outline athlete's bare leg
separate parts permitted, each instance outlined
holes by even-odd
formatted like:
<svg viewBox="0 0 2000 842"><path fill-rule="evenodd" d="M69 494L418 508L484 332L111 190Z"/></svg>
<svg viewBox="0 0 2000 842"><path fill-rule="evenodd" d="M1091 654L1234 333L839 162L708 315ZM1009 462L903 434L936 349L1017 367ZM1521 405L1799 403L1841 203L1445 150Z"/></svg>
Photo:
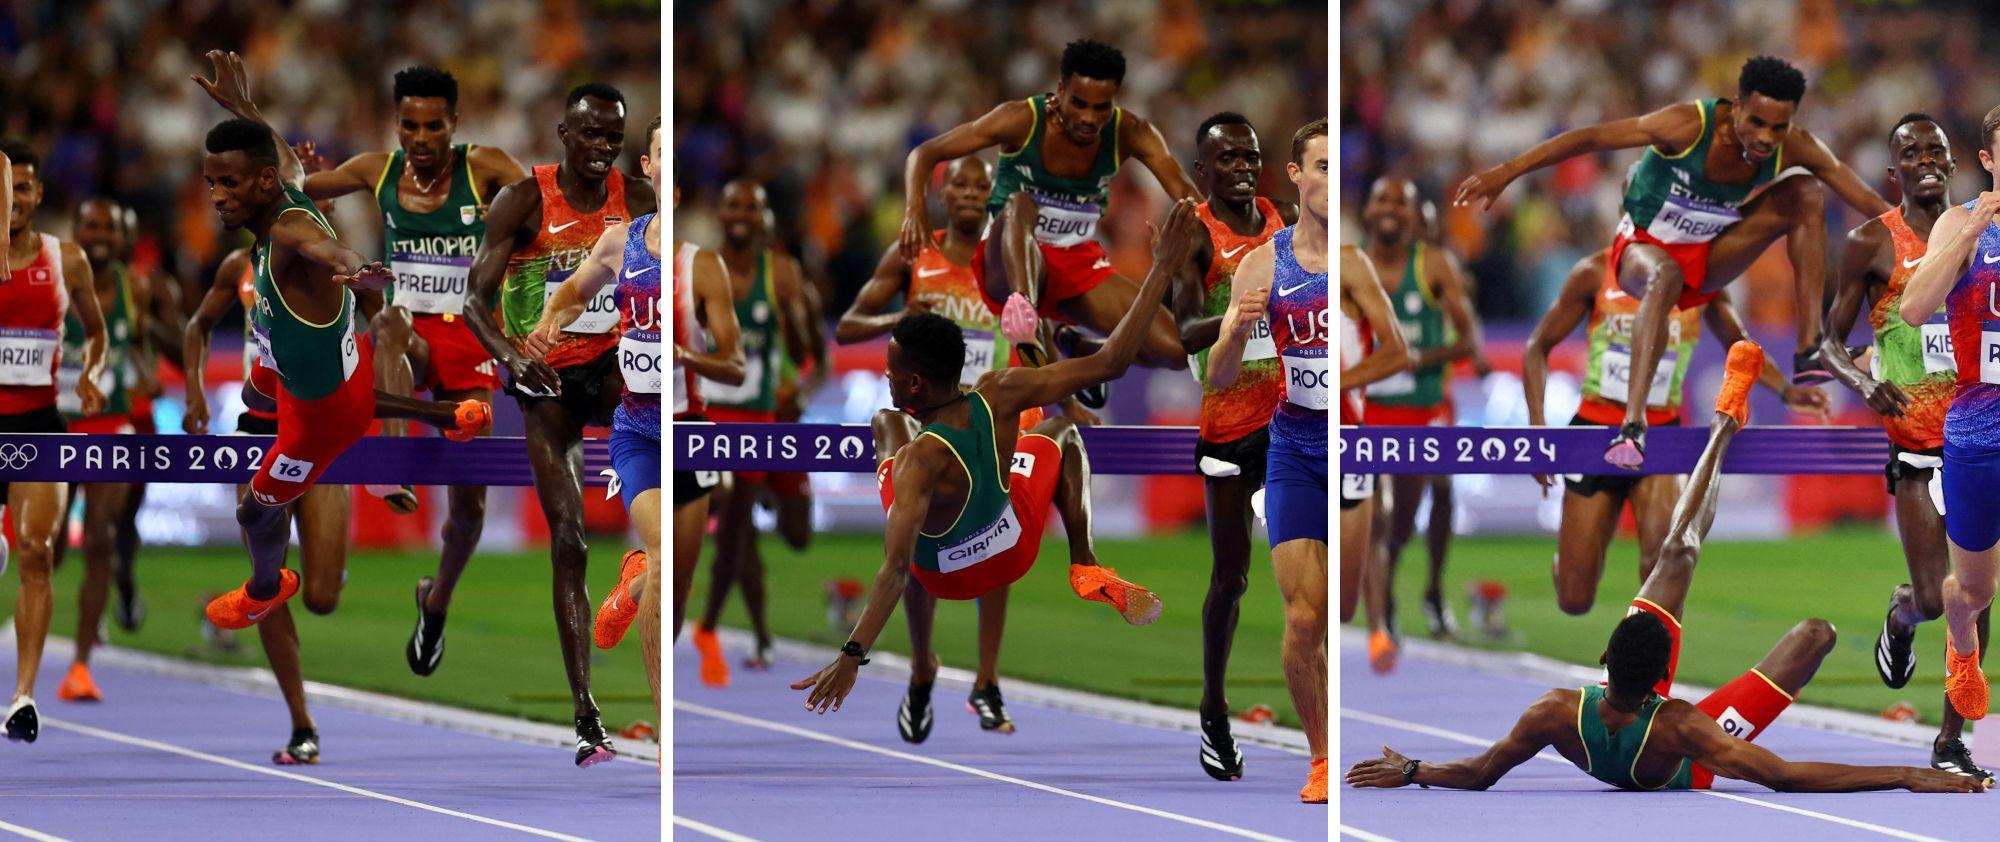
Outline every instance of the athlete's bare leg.
<svg viewBox="0 0 2000 842"><path fill-rule="evenodd" d="M34 483L14 482L9 485L8 507L14 518L15 532L13 555L21 583L13 616L17 651L17 680L13 698L32 695L52 615L53 536L60 527L63 512L61 505L66 496L66 485L62 483Z"/></svg>
<svg viewBox="0 0 2000 842"><path fill-rule="evenodd" d="M797 551L805 551L810 544L813 499L809 480L801 480L798 493L772 493L772 500L777 522L777 532L788 546Z"/></svg>
<svg viewBox="0 0 2000 842"><path fill-rule="evenodd" d="M1657 564L1661 550L1671 530L1676 505L1685 491L1688 477L1681 475L1646 475L1635 484L1631 497L1640 549L1639 581L1643 584Z"/></svg>
<svg viewBox="0 0 2000 842"><path fill-rule="evenodd" d="M1435 475L1428 478L1428 485L1431 501L1430 515L1426 535L1426 547L1429 565L1426 592L1426 598L1443 607L1443 580L1455 508L1452 479L1451 475Z"/></svg>
<svg viewBox="0 0 2000 842"><path fill-rule="evenodd" d="M1285 622L1282 638L1281 658L1288 686L1314 761L1327 757L1327 672L1326 661L1327 635L1327 545L1321 541L1305 538L1289 540L1272 548L1274 579L1283 601Z"/></svg>
<svg viewBox="0 0 2000 842"><path fill-rule="evenodd" d="M448 609L453 591L482 537L486 507L487 488L480 486L451 486L447 488L448 510L441 532L442 549L438 568L427 595L427 610L442 614ZM492 392L486 389L440 390L433 393L443 402L454 405L465 400L492 401ZM652 522L657 529L658 520L656 516ZM490 434L490 429L480 435Z"/></svg>
<svg viewBox="0 0 2000 842"><path fill-rule="evenodd" d="M1340 534L1341 546L1340 617L1342 624L1351 621L1356 611L1357 602L1365 589L1369 597L1368 607L1371 629L1384 629L1384 608L1375 599L1375 593L1365 580L1364 569L1368 567L1377 502L1373 494L1351 508L1343 509L1340 516Z"/></svg>
<svg viewBox="0 0 2000 842"><path fill-rule="evenodd" d="M1397 608L1394 584L1403 549L1414 533L1416 513L1427 484L1426 477L1418 475L1391 475L1378 479L1378 483L1386 486L1387 505L1378 510L1375 535L1381 536L1377 548L1377 569L1381 575L1373 578L1367 587L1378 590L1384 617L1393 616Z"/></svg>
<svg viewBox="0 0 2000 842"><path fill-rule="evenodd" d="M1679 501L1675 507L1667 538L1656 564L1638 592L1638 596L1660 607L1677 621L1681 618L1687 593L1702 544L1713 521L1720 490L1720 464L1739 426L1733 417L1717 412L1711 422L1709 439Z"/></svg>
<svg viewBox="0 0 2000 842"><path fill-rule="evenodd" d="M1043 419L1030 430L1031 434L1046 436L1054 440L1063 456L1062 471L1055 488L1054 506L1062 515L1070 552L1071 565L1094 566L1098 564L1091 527L1091 505L1089 460L1076 424L1065 417Z"/></svg>
<svg viewBox="0 0 2000 842"><path fill-rule="evenodd" d="M1249 497L1256 489L1248 486L1243 475L1224 477L1204 477L1208 529L1212 553L1211 575L1202 609L1203 687L1199 711L1204 718L1214 719L1228 715L1229 708L1225 686L1228 661L1239 616L1240 600L1246 588L1251 549L1252 512ZM1352 599L1343 592L1343 607Z"/></svg>
<svg viewBox="0 0 2000 842"><path fill-rule="evenodd" d="M131 493L127 495L126 508L118 523L116 543L116 563L114 567L114 583L120 600L134 610L130 619L134 621L130 630L135 630L141 617L137 596L134 570L139 543L137 519L146 495L147 484L130 484Z"/></svg>
<svg viewBox="0 0 2000 842"><path fill-rule="evenodd" d="M91 652L99 642L98 629L109 595L116 554L118 522L126 507L131 487L123 483L91 483L82 485L85 500L83 551L85 567L78 602L78 626L75 641L75 663L88 665Z"/></svg>
<svg viewBox="0 0 2000 842"><path fill-rule="evenodd" d="M1708 263L1711 289L1736 278L1781 236L1786 240L1787 255L1793 268L1798 344L1796 353L1805 353L1817 347L1821 336L1824 304L1826 240L1825 191L1818 178L1798 172L1772 183L1742 208L1743 219L1725 229L1712 243Z"/></svg>
<svg viewBox="0 0 2000 842"><path fill-rule="evenodd" d="M1073 322L1107 336L1128 312L1133 310L1139 287L1137 283L1121 275L1114 275L1084 294L1057 303L1059 310ZM1156 310L1137 362L1142 366L1175 370L1186 369L1187 361L1177 327L1171 315L1163 306Z"/></svg>
<svg viewBox="0 0 2000 842"><path fill-rule="evenodd" d="M403 307L389 305L381 308L370 323L375 350L375 387L379 392L410 399L414 393L414 370L408 355L413 345L422 341L414 332L411 313ZM407 422L399 417L383 420L382 431L385 436L398 437L406 434Z"/></svg>
<svg viewBox="0 0 2000 842"><path fill-rule="evenodd" d="M638 619L642 654L655 707L655 722L660 721L661 707L661 605L658 569L662 557L661 512L661 492L656 487L634 497L630 515L649 558L647 569L640 578L644 580L638 601L639 611Z"/></svg>
<svg viewBox="0 0 2000 842"><path fill-rule="evenodd" d="M589 553L583 526L582 427L556 400L536 400L522 403L527 429L526 438L537 496L551 535L552 595L558 638L576 717L596 717L598 710L590 691L589 637L593 619L584 582Z"/></svg>
<svg viewBox="0 0 2000 842"><path fill-rule="evenodd" d="M1600 583L1609 545L1615 536L1619 519L1627 498L1624 494L1602 489L1587 497L1565 487L1562 492L1562 508L1557 547L1552 570L1558 606L1566 615L1581 616L1591 609Z"/></svg>
<svg viewBox="0 0 2000 842"><path fill-rule="evenodd" d="M687 602L691 591L692 578L699 563L701 546L707 530L710 495L704 495L695 500L677 507L674 512L673 555L673 640L677 642L683 628Z"/></svg>
<svg viewBox="0 0 2000 842"><path fill-rule="evenodd" d="M316 485L308 490L290 506L290 520L297 525L301 551L301 601L309 611L323 616L335 610L344 581L349 525L350 498L348 486ZM308 707L303 678L301 648L289 601L276 607L258 626L259 638L288 710L293 730L317 729Z"/></svg>
<svg viewBox="0 0 2000 842"><path fill-rule="evenodd" d="M1633 323L1630 381L1626 396L1625 425L1645 425L1645 406L1651 382L1663 352L1670 312L1684 290L1685 278L1681 269L1662 248L1648 243L1633 243L1626 248L1617 267L1618 282L1623 291L1642 300ZM1710 285L1719 285L1723 279L1717 276L1709 280Z"/></svg>

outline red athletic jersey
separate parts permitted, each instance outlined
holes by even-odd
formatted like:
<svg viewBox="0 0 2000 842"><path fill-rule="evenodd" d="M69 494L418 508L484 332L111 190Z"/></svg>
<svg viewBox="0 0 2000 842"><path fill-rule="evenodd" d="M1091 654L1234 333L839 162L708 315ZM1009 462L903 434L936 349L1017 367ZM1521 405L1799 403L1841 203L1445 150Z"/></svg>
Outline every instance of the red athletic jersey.
<svg viewBox="0 0 2000 842"><path fill-rule="evenodd" d="M41 245L34 259L26 265L14 268L10 276L0 284L0 414L19 414L54 406L57 398L56 371L59 360L63 326L69 303L63 271L59 240L51 235L31 232L29 236L39 237Z"/></svg>

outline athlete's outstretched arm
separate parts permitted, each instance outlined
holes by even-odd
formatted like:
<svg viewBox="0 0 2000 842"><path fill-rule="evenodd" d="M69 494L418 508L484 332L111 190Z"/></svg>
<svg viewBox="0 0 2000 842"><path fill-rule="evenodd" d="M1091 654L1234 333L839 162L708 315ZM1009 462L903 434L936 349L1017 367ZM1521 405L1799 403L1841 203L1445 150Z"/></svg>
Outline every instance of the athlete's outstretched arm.
<svg viewBox="0 0 2000 842"><path fill-rule="evenodd" d="M740 385L747 377L747 359L740 344L740 327L735 315L733 290L727 276L727 270L718 252L702 249L697 252L693 261L692 293L700 324L709 333L714 350L703 354L676 344L672 352L674 361L681 363L702 377L728 385Z"/></svg>
<svg viewBox="0 0 2000 842"><path fill-rule="evenodd" d="M1702 132L1703 118L1698 103L1680 103L1648 114L1570 130L1533 147L1515 158L1471 177L1461 183L1453 202L1456 206L1477 203L1485 210L1513 180L1534 171L1583 154L1653 145L1669 152L1677 152L1696 142Z"/></svg>
<svg viewBox="0 0 2000 842"><path fill-rule="evenodd" d="M381 152L365 152L352 157L335 168L314 168L319 159L314 142L306 141L296 145L293 152L301 158L302 168L310 171L303 179L302 190L316 202L366 190L373 190L383 175L390 159L390 154Z"/></svg>
<svg viewBox="0 0 2000 842"><path fill-rule="evenodd" d="M1191 199L1177 200L1153 248L1153 263L1131 307L1098 350L1088 355L1060 360L1040 368L1012 367L983 374L977 386L997 417L1006 417L1027 408L1061 402L1081 389L1122 376L1135 359L1171 279L1180 273L1202 227Z"/></svg>
<svg viewBox="0 0 2000 842"><path fill-rule="evenodd" d="M906 447L898 455L891 474L894 491L885 534L885 559L870 589L869 599L850 638L869 650L907 589L918 533L930 506L934 479L941 467L937 455L926 448ZM838 653L833 662L814 675L790 685L793 690L811 689L805 708L823 714L830 709L836 711L853 687L860 664L858 658Z"/></svg>
<svg viewBox="0 0 2000 842"><path fill-rule="evenodd" d="M836 325L834 341L842 345L860 342L888 333L900 318L929 310L929 304L914 299L907 301L904 310L894 313L882 312L896 296L905 292L910 264L902 258L901 247L897 242L886 247L874 273Z"/></svg>
<svg viewBox="0 0 2000 842"><path fill-rule="evenodd" d="M1580 260L1572 267L1554 304L1538 323L1525 342L1522 360L1522 381L1530 425L1543 426L1547 424L1544 405L1549 355L1594 309L1597 291L1605 281L1607 258L1600 250Z"/></svg>
<svg viewBox="0 0 2000 842"><path fill-rule="evenodd" d="M211 332L217 323L239 301L238 284L249 266L249 250L240 248L227 255L219 266L213 280L184 329L182 340L182 356L185 379L187 409L183 421L183 431L189 434L206 434L210 420L205 388L205 369L209 353Z"/></svg>
<svg viewBox="0 0 2000 842"><path fill-rule="evenodd" d="M1172 200L1190 198L1199 201L1201 197L1178 160L1170 152L1157 126L1126 111L1122 117L1128 124L1120 130L1120 140L1124 153L1140 161L1156 178Z"/></svg>
<svg viewBox="0 0 2000 842"><path fill-rule="evenodd" d="M582 315L590 300L608 283L614 283L623 264L625 243L629 233L629 224L622 223L607 227L584 260L567 280L562 283L545 303L540 321L524 341L525 349L536 358L543 358L559 342L562 328Z"/></svg>
<svg viewBox="0 0 2000 842"><path fill-rule="evenodd" d="M1885 417L1901 417L1909 404L1909 397L1894 383L1876 379L1857 365L1847 352L1846 341L1868 299L1870 289L1887 282L1887 275L1878 267L1886 247L1888 260L1895 260L1893 245L1886 226L1878 219L1870 219L1849 232L1837 269L1835 298L1824 322L1825 331L1821 345L1823 356L1834 378L1863 398L1872 410Z"/></svg>
<svg viewBox="0 0 2000 842"><path fill-rule="evenodd" d="M1545 693L1524 712L1510 733L1478 755L1442 763L1419 763L1415 775L1405 778L1402 769L1408 759L1384 745L1382 757L1359 762L1346 773L1345 781L1354 788L1397 788L1413 783L1452 789L1485 790L1514 768L1527 761L1548 745L1551 725L1573 720L1577 708L1565 691L1552 690Z"/></svg>
<svg viewBox="0 0 2000 842"><path fill-rule="evenodd" d="M541 198L538 184L532 178L514 182L500 191L487 212L485 233L469 273L468 291L463 313L468 327L481 344L509 373L518 386L540 394L556 394L560 388L559 378L546 363L522 354L505 335L494 316L500 288L508 262L517 247L527 244L523 237L541 226Z"/></svg>
<svg viewBox="0 0 2000 842"><path fill-rule="evenodd" d="M906 213L899 237L900 251L907 262L914 263L929 235L927 199L929 179L938 164L970 155L991 147L1025 141L1034 121L1033 107L1025 100L1016 100L1001 104L972 122L960 125L920 144L906 156L904 176Z"/></svg>
<svg viewBox="0 0 2000 842"><path fill-rule="evenodd" d="M266 121L250 96L248 79L240 56L232 51L212 50L205 54L215 69L216 79L212 82L198 74L192 75L193 80L205 90L216 102L235 115L261 124L272 133L278 156L278 176L282 184L295 189L301 187L304 175L300 161L281 133Z"/></svg>
<svg viewBox="0 0 2000 842"><path fill-rule="evenodd" d="M1414 366L1420 368L1470 358L1480 346L1483 328L1474 311L1464 283L1442 248L1429 250L1438 259L1426 261L1426 269L1434 295L1456 335L1455 341L1449 345L1419 352Z"/></svg>
<svg viewBox="0 0 2000 842"><path fill-rule="evenodd" d="M106 398L97 385L106 363L105 356L108 344L102 312L96 293L94 275L82 247L66 242L61 244L60 255L64 279L70 301L84 329L83 372L76 391L81 399L83 415L95 415L103 410Z"/></svg>
<svg viewBox="0 0 2000 842"><path fill-rule="evenodd" d="M1784 150L1792 162L1805 168L1824 183L1847 204L1871 219L1887 212L1893 208L1857 173L1841 160L1807 129L1796 125L1784 140Z"/></svg>
<svg viewBox="0 0 2000 842"><path fill-rule="evenodd" d="M1817 416L1823 424L1828 420L1829 399L1823 390L1816 386L1794 386L1778 368L1773 357L1766 355L1763 369L1759 377L1760 384L1781 397L1789 408L1799 413ZM1733 300L1726 289L1707 305L1703 317L1715 338L1727 348L1736 342L1749 339L1746 327L1733 305Z"/></svg>
<svg viewBox="0 0 2000 842"><path fill-rule="evenodd" d="M1979 240L2000 209L2000 192L1981 192L1970 212L1958 204L1948 208L1935 222L1927 242L1926 254L1907 283L1899 305L1899 314L1908 325L1917 326L1924 324L1946 300L1956 280L1968 267Z"/></svg>
<svg viewBox="0 0 2000 842"><path fill-rule="evenodd" d="M348 286L361 293L381 290L393 280L392 274L378 261L369 261L342 243L317 219L302 213L285 213L272 223L270 234L273 243L288 246L303 258L331 271L333 282Z"/></svg>
<svg viewBox="0 0 2000 842"><path fill-rule="evenodd" d="M1666 701L1655 716L1669 718L1673 745L1685 751L1692 760L1718 776L1755 783L1783 792L1855 792L1906 788L1915 792L1984 792L1984 785L1975 778L1928 768L1857 766L1829 763L1787 761L1765 748L1726 733L1718 723L1684 700Z"/></svg>
<svg viewBox="0 0 2000 842"><path fill-rule="evenodd" d="M1407 341L1372 265L1358 249L1350 246L1341 248L1341 293L1354 301L1364 321L1370 326L1376 347L1354 366L1341 372L1339 387L1343 390L1359 388L1393 375L1406 367L1409 359Z"/></svg>

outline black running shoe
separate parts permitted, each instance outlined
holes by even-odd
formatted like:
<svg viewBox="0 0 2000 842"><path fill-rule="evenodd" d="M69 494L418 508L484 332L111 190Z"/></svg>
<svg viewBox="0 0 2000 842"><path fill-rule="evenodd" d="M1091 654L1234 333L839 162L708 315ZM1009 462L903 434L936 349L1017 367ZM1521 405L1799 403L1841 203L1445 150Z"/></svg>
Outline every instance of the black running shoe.
<svg viewBox="0 0 2000 842"><path fill-rule="evenodd" d="M430 612L425 607L428 594L433 583L430 577L421 578L416 589L416 603L418 610L418 620L406 650L407 661L413 673L419 676L430 676L439 665L444 647L445 614L438 612Z"/></svg>
<svg viewBox="0 0 2000 842"><path fill-rule="evenodd" d="M1975 764L1967 747L1958 737L1935 742L1930 763L1932 768L1981 780L1989 787L1993 787L1996 781L1993 774Z"/></svg>
<svg viewBox="0 0 2000 842"><path fill-rule="evenodd" d="M575 763L580 769L609 761L616 757L616 751L608 739L600 717L594 714L576 718L575 725L577 740Z"/></svg>
<svg viewBox="0 0 2000 842"><path fill-rule="evenodd" d="M35 742L39 733L39 718L36 706L31 697L20 697L10 708L5 723L6 736L10 740L31 743Z"/></svg>
<svg viewBox="0 0 2000 842"><path fill-rule="evenodd" d="M1898 598L1904 590L1911 587L1907 584L1899 587L1893 596L1881 632L1874 647L1875 663L1881 680L1891 689L1899 689L1905 686L1914 674L1915 662L1913 647L1915 627L1904 629L1900 634L1893 631Z"/></svg>
<svg viewBox="0 0 2000 842"><path fill-rule="evenodd" d="M1094 410L1103 409L1108 403L1108 389L1106 384L1098 383L1087 387L1074 394L1079 403L1088 408Z"/></svg>
<svg viewBox="0 0 2000 842"><path fill-rule="evenodd" d="M996 682L983 690L975 688L969 696L967 706L969 711L973 712L979 716L981 730L994 731L1010 734L1016 729L1014 723L1007 717L1001 695Z"/></svg>
<svg viewBox="0 0 2000 842"><path fill-rule="evenodd" d="M1424 597L1422 605L1430 636L1434 639L1443 640L1455 637L1457 630L1455 619L1450 612L1449 607L1443 603L1441 594L1429 594Z"/></svg>
<svg viewBox="0 0 2000 842"><path fill-rule="evenodd" d="M113 618L118 626L128 632L136 632L143 622L146 613L145 604L134 588L118 587L113 607Z"/></svg>
<svg viewBox="0 0 2000 842"><path fill-rule="evenodd" d="M1202 742L1200 758L1203 771L1217 781L1234 781L1242 778L1244 767L1244 758L1231 733L1229 716L1216 718L1200 717Z"/></svg>
<svg viewBox="0 0 2000 842"><path fill-rule="evenodd" d="M1831 372L1827 369L1819 343L1816 341L1809 352L1794 355L1794 374L1791 381L1793 385L1810 385L1824 383L1833 379Z"/></svg>
<svg viewBox="0 0 2000 842"><path fill-rule="evenodd" d="M273 754L273 762L278 765L313 765L319 762L320 750L316 730L309 728L295 729L286 748Z"/></svg>
<svg viewBox="0 0 2000 842"><path fill-rule="evenodd" d="M414 513L420 508L420 500L415 494L413 486L405 484L398 487L395 491L383 495L379 498L395 513L405 515Z"/></svg>
<svg viewBox="0 0 2000 842"><path fill-rule="evenodd" d="M934 686L934 681L921 684L911 683L899 707L897 721L898 733L906 743L921 744L927 739L933 724L933 710L931 706L931 692Z"/></svg>

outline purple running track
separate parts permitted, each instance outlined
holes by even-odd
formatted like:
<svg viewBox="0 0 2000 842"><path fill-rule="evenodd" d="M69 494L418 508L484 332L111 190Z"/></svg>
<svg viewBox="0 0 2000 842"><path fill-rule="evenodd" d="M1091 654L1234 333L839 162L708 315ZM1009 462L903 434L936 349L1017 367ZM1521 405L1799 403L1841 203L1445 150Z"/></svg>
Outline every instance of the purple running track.
<svg viewBox="0 0 2000 842"><path fill-rule="evenodd" d="M39 675L37 701L43 720L37 743L0 742L0 822L60 839L207 840L268 833L296 840L551 838L652 840L660 838L660 782L652 763L610 762L580 771L567 750L460 732L325 706L313 710L322 740L322 762L308 766L277 766L269 759L290 735L289 719L281 700L100 662L91 671L106 701L73 704L57 701L55 689L68 665L69 646L50 646ZM0 675L14 676L15 649L10 639L0 654ZM404 668L400 658L391 658L383 668Z"/></svg>
<svg viewBox="0 0 2000 842"><path fill-rule="evenodd" d="M767 672L734 667L728 688L707 688L698 680L698 658L685 634L673 660L674 815L739 836L763 840L867 838L873 840L1124 838L1137 839L1327 839L1328 809L1297 800L1308 766L1304 756L1244 743L1245 779L1227 783L1211 780L1198 767L1199 736L1008 700L1008 711L1019 730L1013 735L985 734L965 706L966 685L940 680L933 692L934 727L926 743L910 746L899 738L895 721L908 674L878 666L866 667L841 711L821 716L804 711L805 694L787 687L825 664L778 659ZM709 839L709 834L677 825L675 839ZM1170 813L1183 819L1139 812L1119 804Z"/></svg>
<svg viewBox="0 0 2000 842"><path fill-rule="evenodd" d="M1408 652L1389 676L1372 674L1358 636L1345 635L1340 658L1340 749L1332 773L1339 797L1344 838L1411 840L1578 839L1626 829L1643 836L1658 834L1685 839L1810 839L1820 842L1849 839L1990 839L2000 823L2000 794L1919 795L1904 791L1836 794L1779 793L1738 781L1719 779L1713 794L1694 792L1626 793L1597 782L1565 761L1551 763L1553 749L1515 769L1488 791L1348 789L1340 780L1348 766L1379 754L1384 744L1411 758L1442 761L1474 755L1509 731L1522 711L1553 683L1427 661ZM1925 765L1927 749L1786 723L1790 710L1755 741L1787 759L1869 765Z"/></svg>

